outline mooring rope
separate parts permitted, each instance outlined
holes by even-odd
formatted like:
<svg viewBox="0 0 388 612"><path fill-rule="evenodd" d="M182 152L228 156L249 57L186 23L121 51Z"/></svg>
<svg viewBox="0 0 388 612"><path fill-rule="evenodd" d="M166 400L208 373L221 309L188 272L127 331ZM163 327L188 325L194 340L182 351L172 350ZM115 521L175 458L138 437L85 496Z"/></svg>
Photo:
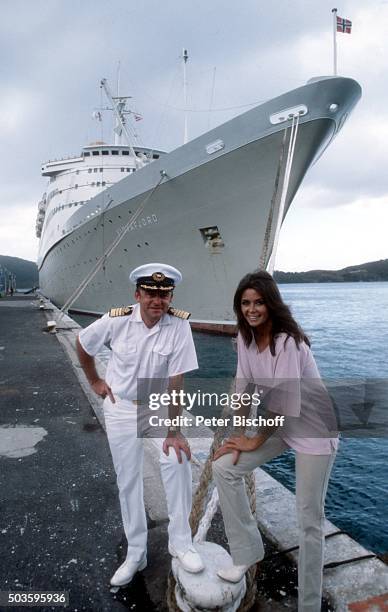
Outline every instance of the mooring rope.
<svg viewBox="0 0 388 612"><path fill-rule="evenodd" d="M261 253L259 260L259 269L264 270L268 262L268 252L272 230L272 226L275 208L279 189L280 178L283 165L283 161L285 153L288 127L286 128L283 133L281 148L275 179L273 194L271 200L270 209L267 221Z"/></svg>
<svg viewBox="0 0 388 612"><path fill-rule="evenodd" d="M299 125L299 115L293 115L292 120L288 150L284 177L279 205L278 215L272 251L268 267L268 272L272 275L274 271L275 261L278 246L280 231L283 219L286 200L289 184L290 177L294 156L296 139Z"/></svg>
<svg viewBox="0 0 388 612"><path fill-rule="evenodd" d="M74 302L83 292L94 277L119 244L130 229L131 225L135 222L165 177L167 176L163 169L160 173L161 175L159 180L152 190L143 200L137 209L133 214L120 233L107 248L99 259L61 308L59 318L60 319L63 315L71 306Z"/></svg>
<svg viewBox="0 0 388 612"><path fill-rule="evenodd" d="M212 464L214 456L221 445L225 436L225 428L218 428L215 432L212 444L210 448L208 456L200 476L200 480L194 497L189 521L194 541L201 542L205 540L207 532L218 506L218 493L214 490L205 509L205 503L208 498L209 487L212 481ZM245 612L253 606L255 599L257 590L256 579L257 565L253 565L246 573L246 593L238 609L238 612ZM248 474L244 477L246 488L252 514L255 516L256 510L256 490L254 472ZM169 612L179 612L180 608L177 604L175 596L175 590L176 582L172 572L170 572L166 596ZM222 417L227 416L227 407L222 412ZM234 390L235 382L233 382L230 392Z"/></svg>

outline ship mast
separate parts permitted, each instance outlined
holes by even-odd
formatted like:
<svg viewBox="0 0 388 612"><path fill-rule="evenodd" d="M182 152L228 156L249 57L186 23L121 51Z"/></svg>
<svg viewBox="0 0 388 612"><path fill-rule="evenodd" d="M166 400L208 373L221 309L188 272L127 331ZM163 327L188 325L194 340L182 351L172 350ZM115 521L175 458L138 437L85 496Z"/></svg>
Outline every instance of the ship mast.
<svg viewBox="0 0 388 612"><path fill-rule="evenodd" d="M119 96L115 97L113 96L107 83L107 79L103 78L100 84L104 91L111 105L116 118L116 125L114 129L115 137L115 145L121 144L122 134L124 134L136 167L138 169L144 165L137 156L132 146L130 136L126 126L125 111L126 100L130 98L130 96Z"/></svg>

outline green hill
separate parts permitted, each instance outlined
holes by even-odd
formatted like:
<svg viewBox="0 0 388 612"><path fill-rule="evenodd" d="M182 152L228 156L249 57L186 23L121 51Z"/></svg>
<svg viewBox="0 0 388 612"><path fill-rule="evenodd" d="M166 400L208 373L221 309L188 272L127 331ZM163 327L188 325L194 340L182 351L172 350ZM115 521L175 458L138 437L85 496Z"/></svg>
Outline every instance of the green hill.
<svg viewBox="0 0 388 612"><path fill-rule="evenodd" d="M349 282L362 281L366 282L377 281L388 281L388 259L370 262L354 266L350 266L336 271L330 270L314 270L303 272L291 272L275 271L274 276L275 280L280 283L300 283ZM0 264L16 275L17 288L29 288L38 286L39 282L37 266L35 262L30 261L19 258L0 255Z"/></svg>
<svg viewBox="0 0 388 612"><path fill-rule="evenodd" d="M280 283L298 283L351 282L362 281L366 282L379 281L388 281L388 259L370 262L354 266L350 266L336 271L328 270L313 270L305 272L289 272L275 271L274 276L275 280Z"/></svg>
<svg viewBox="0 0 388 612"><path fill-rule="evenodd" d="M15 257L6 256L0 255L0 265L8 269L8 270L16 275L16 284L18 289L29 288L35 287L39 285L38 270L36 263L31 261Z"/></svg>

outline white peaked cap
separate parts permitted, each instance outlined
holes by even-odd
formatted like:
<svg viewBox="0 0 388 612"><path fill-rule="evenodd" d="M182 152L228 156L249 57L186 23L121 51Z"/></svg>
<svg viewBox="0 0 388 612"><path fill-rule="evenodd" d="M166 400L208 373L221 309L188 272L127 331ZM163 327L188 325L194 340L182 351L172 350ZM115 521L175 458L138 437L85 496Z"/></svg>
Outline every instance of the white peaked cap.
<svg viewBox="0 0 388 612"><path fill-rule="evenodd" d="M163 263L148 263L150 264L145 264L136 268L130 273L129 277L130 283L137 284L139 279L143 279L155 284L155 288L158 283L169 281L173 286L179 284L182 280L182 275L180 271L174 267Z"/></svg>

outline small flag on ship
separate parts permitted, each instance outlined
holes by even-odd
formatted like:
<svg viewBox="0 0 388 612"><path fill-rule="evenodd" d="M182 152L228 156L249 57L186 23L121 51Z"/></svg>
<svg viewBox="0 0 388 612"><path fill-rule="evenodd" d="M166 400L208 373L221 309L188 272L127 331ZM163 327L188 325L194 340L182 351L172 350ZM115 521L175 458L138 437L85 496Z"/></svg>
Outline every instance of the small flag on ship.
<svg viewBox="0 0 388 612"><path fill-rule="evenodd" d="M347 33L349 34L351 33L352 23L350 20L342 18L337 16L336 19L337 28L336 26L337 32Z"/></svg>
<svg viewBox="0 0 388 612"><path fill-rule="evenodd" d="M144 118L142 116L138 114L134 114L135 121L140 121Z"/></svg>
<svg viewBox="0 0 388 612"><path fill-rule="evenodd" d="M337 75L337 39L336 41L337 32L346 33L351 34L352 23L349 19L345 19L337 16L337 9L333 7L332 11L333 17L333 71L334 75Z"/></svg>

